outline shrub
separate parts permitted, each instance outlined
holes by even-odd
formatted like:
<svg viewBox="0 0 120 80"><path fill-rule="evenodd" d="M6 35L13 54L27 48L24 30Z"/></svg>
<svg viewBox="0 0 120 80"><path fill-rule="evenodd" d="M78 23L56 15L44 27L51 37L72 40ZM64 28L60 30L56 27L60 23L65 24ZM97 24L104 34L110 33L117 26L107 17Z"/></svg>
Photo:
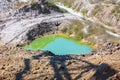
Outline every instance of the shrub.
<svg viewBox="0 0 120 80"><path fill-rule="evenodd" d="M66 33L67 32L67 28L65 27L62 29L61 30L62 33Z"/></svg>
<svg viewBox="0 0 120 80"><path fill-rule="evenodd" d="M75 38L78 39L83 39L84 35L83 32L79 31L81 32L77 32L75 35Z"/></svg>
<svg viewBox="0 0 120 80"><path fill-rule="evenodd" d="M80 11L84 14L82 15L86 15L88 11L87 9L83 9Z"/></svg>

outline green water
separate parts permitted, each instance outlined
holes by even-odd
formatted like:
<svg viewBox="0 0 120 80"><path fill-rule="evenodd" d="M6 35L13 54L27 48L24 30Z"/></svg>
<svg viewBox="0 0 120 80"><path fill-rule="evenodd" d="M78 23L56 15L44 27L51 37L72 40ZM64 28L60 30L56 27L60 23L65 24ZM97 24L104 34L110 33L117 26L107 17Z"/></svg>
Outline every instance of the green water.
<svg viewBox="0 0 120 80"><path fill-rule="evenodd" d="M45 37L34 40L30 45L26 46L25 45L25 49L30 50L47 50L52 52L57 55L61 55L74 54L86 54L91 52L92 50L92 48L87 45L78 43L73 40L72 40L65 38L61 37L57 37L53 35L49 35L51 36L45 36Z"/></svg>

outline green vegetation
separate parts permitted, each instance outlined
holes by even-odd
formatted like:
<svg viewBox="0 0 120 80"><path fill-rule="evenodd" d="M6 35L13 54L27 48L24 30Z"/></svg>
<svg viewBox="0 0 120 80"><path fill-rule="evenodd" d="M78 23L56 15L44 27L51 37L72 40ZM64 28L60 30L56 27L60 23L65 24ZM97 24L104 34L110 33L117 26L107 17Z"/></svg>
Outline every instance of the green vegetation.
<svg viewBox="0 0 120 80"><path fill-rule="evenodd" d="M61 32L70 36L70 35L74 34L75 35L74 38L79 39L79 40L83 38L84 36L82 29L84 28L84 27L83 23L82 23L78 21L75 20L70 22L72 23L68 25L70 26L66 27L66 24L61 30Z"/></svg>
<svg viewBox="0 0 120 80"><path fill-rule="evenodd" d="M63 33L66 33L67 32L67 28L65 27L61 29L62 34Z"/></svg>
<svg viewBox="0 0 120 80"><path fill-rule="evenodd" d="M87 9L83 9L80 11L84 14L82 15L86 15L88 11Z"/></svg>
<svg viewBox="0 0 120 80"><path fill-rule="evenodd" d="M116 43L120 43L120 40L116 38L112 39L111 38L111 42Z"/></svg>
<svg viewBox="0 0 120 80"><path fill-rule="evenodd" d="M112 10L112 12L117 19L119 19L120 17L120 10L119 6L116 6L115 9Z"/></svg>
<svg viewBox="0 0 120 80"><path fill-rule="evenodd" d="M104 20L104 24L109 25L107 26L112 26L112 23L110 22L105 22Z"/></svg>
<svg viewBox="0 0 120 80"><path fill-rule="evenodd" d="M116 3L120 6L120 2Z"/></svg>
<svg viewBox="0 0 120 80"><path fill-rule="evenodd" d="M102 7L98 5L96 5L93 10L91 16L95 16L98 12L102 11Z"/></svg>
<svg viewBox="0 0 120 80"><path fill-rule="evenodd" d="M68 12L64 9L62 9L56 6L53 1L49 1L49 3L52 9L53 7L55 11L56 10L61 12L64 13Z"/></svg>
<svg viewBox="0 0 120 80"><path fill-rule="evenodd" d="M83 32L78 32L75 34L75 38L78 39L83 39L84 37L83 38L84 34Z"/></svg>
<svg viewBox="0 0 120 80"><path fill-rule="evenodd" d="M92 35L100 35L105 34L105 28L101 25L96 23L92 24L90 22L90 28L88 30L89 36Z"/></svg>
<svg viewBox="0 0 120 80"><path fill-rule="evenodd" d="M52 2L61 2L65 5L69 7L71 7L74 2L74 0L49 0Z"/></svg>
<svg viewBox="0 0 120 80"><path fill-rule="evenodd" d="M102 0L107 4L116 4L116 1L112 0Z"/></svg>
<svg viewBox="0 0 120 80"><path fill-rule="evenodd" d="M91 4L95 4L97 2L94 1L90 1Z"/></svg>
<svg viewBox="0 0 120 80"><path fill-rule="evenodd" d="M85 27L84 24L81 22L80 21L72 20L71 23L69 25L67 24L67 25L64 25L64 27L61 29L61 33L68 36L71 36L72 35L72 39L74 39L75 41L80 41L80 43L83 43L84 42L84 45L86 43L90 45L90 47L94 48L95 49L94 44L95 44L95 41L93 42L93 40L91 41L91 39L89 40L89 43L88 40L84 41L84 40L89 38L90 34L86 34L83 32L83 29ZM94 33L96 34L97 33L96 30L93 30ZM69 37L69 40L71 37ZM92 33L91 35L93 35ZM96 32L96 33L95 32ZM86 42L87 41L87 42Z"/></svg>
<svg viewBox="0 0 120 80"><path fill-rule="evenodd" d="M119 6L116 6L115 9L113 9L112 13L120 13L120 9Z"/></svg>
<svg viewBox="0 0 120 80"><path fill-rule="evenodd" d="M46 37L39 38L35 40L29 45L24 47L24 48L28 48L28 47L33 49L34 50L35 49L36 50L40 48L42 48L49 43L53 41L54 41L56 36L54 35L50 35L48 36L44 36Z"/></svg>
<svg viewBox="0 0 120 80"><path fill-rule="evenodd" d="M106 32L107 29L101 25L97 23L93 23L89 21L86 21L86 24L81 23L83 22L78 21L74 21L76 20L72 21L68 24L65 24L63 28L61 29L61 33L65 34L69 36L71 36L75 39L79 41L80 40L84 41L82 42L86 42L90 45L95 46L99 44L99 40L101 40L100 44L101 43L103 42L103 43L107 41L110 37ZM86 26L87 27L87 31L88 33L87 34L82 30L85 29ZM98 39L101 38L102 37L102 39ZM98 45L97 47L99 47ZM88 25L90 26L87 26ZM106 38L107 37L109 38Z"/></svg>

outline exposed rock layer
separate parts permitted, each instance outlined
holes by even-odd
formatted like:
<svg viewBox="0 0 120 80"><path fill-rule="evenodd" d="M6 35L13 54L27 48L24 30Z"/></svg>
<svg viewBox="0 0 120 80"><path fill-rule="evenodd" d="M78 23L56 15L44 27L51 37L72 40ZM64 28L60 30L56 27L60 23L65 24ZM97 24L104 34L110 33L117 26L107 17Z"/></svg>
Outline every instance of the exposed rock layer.
<svg viewBox="0 0 120 80"><path fill-rule="evenodd" d="M0 39L3 43L8 44L24 44L26 40L32 40L36 37L40 35L42 35L48 32L57 30L58 29L58 25L64 20L69 19L78 19L74 17L76 16L74 16L69 14L58 14L54 15L47 16L41 16L36 18L32 18L18 19L19 18L15 19L14 18L9 21L6 21L6 20L0 23L3 24L0 27L1 27L0 30Z"/></svg>

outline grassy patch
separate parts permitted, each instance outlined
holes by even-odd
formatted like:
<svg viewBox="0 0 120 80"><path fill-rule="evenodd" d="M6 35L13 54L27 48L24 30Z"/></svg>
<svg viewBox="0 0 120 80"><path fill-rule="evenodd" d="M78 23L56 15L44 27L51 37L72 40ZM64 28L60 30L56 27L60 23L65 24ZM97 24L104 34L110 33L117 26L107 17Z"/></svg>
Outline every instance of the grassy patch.
<svg viewBox="0 0 120 80"><path fill-rule="evenodd" d="M92 18L94 16L101 11L102 11L102 7L98 5L96 5L93 10L91 16Z"/></svg>
<svg viewBox="0 0 120 80"><path fill-rule="evenodd" d="M73 34L74 34L76 39L81 40L85 35L83 33L82 29L84 28L84 24L81 22L76 20L72 20L70 24L68 24L64 25L64 26L61 30L62 33L64 34L68 34L69 36Z"/></svg>
<svg viewBox="0 0 120 80"><path fill-rule="evenodd" d="M87 9L83 9L80 11L84 14L82 15L86 15L88 11Z"/></svg>
<svg viewBox="0 0 120 80"><path fill-rule="evenodd" d="M114 16L118 19L120 18L120 10L119 6L116 6L115 9L113 9L111 13L115 15Z"/></svg>
<svg viewBox="0 0 120 80"><path fill-rule="evenodd" d="M59 11L63 13L66 13L67 11L56 6L53 1L49 1L50 6L55 10Z"/></svg>
<svg viewBox="0 0 120 80"><path fill-rule="evenodd" d="M56 2L61 2L65 5L69 7L71 7L74 2L74 0L51 0L49 1Z"/></svg>

